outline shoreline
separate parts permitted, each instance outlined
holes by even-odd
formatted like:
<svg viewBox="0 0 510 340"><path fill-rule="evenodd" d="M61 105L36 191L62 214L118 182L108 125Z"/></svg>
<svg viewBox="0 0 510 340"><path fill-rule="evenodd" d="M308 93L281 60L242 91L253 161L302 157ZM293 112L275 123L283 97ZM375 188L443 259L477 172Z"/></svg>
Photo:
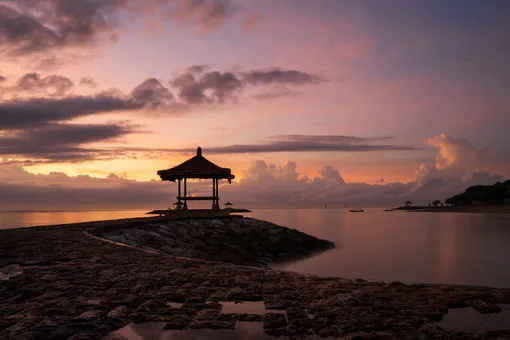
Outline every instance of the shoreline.
<svg viewBox="0 0 510 340"><path fill-rule="evenodd" d="M0 270L10 276L8 280L0 280L0 339L101 339L131 323L162 322L172 329L233 329L238 321L258 321L268 335L282 336L282 340L297 338L318 339L325 337L393 338L412 339L423 337L442 339L463 339L467 334L446 331L436 324L450 309L470 306L480 312L489 313L497 311L500 304L510 304L510 289L499 289L487 287L464 287L436 284L404 284L400 282L371 282L359 279L326 278L264 268L243 266L148 252L138 248L122 246L86 235L98 227L131 230L148 222L159 223L166 218L142 218L67 225L0 230ZM260 301L267 310L263 315L241 314L221 314L221 301L246 302ZM510 330L484 332L483 339L510 337ZM180 308L168 307L169 302L182 303ZM269 310L280 310L283 314L277 314Z"/></svg>
<svg viewBox="0 0 510 340"><path fill-rule="evenodd" d="M443 212L452 213L464 213L487 214L504 214L502 215L510 214L510 205L486 205L484 206L454 206L432 207L410 207L412 208L401 207L393 209L392 211L420 212L435 212L439 213Z"/></svg>

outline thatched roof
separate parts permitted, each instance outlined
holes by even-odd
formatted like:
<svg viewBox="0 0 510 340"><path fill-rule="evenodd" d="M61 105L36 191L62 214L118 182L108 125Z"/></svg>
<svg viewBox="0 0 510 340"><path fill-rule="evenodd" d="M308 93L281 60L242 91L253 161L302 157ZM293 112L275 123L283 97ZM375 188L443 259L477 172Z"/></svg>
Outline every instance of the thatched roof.
<svg viewBox="0 0 510 340"><path fill-rule="evenodd" d="M220 167L208 160L202 156L202 150L199 146L197 149L197 155L177 166L166 170L161 170L157 172L161 179L165 181L175 181L179 179L189 178L192 179L227 179L229 182L236 177L231 174L231 169Z"/></svg>

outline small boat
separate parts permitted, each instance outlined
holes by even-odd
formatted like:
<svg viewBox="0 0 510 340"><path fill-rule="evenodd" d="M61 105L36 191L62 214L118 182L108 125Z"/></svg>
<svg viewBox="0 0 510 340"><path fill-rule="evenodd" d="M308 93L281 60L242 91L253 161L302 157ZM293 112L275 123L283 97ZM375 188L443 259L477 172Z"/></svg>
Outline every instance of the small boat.
<svg viewBox="0 0 510 340"><path fill-rule="evenodd" d="M351 209L350 212L364 212L364 210L362 209Z"/></svg>

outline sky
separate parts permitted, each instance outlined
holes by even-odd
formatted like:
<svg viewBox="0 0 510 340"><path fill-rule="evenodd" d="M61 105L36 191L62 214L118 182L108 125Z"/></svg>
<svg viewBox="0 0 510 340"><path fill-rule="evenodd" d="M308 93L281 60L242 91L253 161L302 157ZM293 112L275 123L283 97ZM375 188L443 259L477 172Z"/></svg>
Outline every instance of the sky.
<svg viewBox="0 0 510 340"><path fill-rule="evenodd" d="M247 206L398 205L409 199L421 204L451 196L474 184L490 184L510 177L510 147L508 131L510 124L510 20L510 2L503 0L473 1L329 0L0 0L0 210L18 209L105 208L168 207L176 198L176 183L161 182L155 172L175 166L193 156L200 145L206 158L221 166L231 168L237 179L230 185L223 183L220 188L221 199ZM191 195L200 195L211 191L211 183L203 181L190 184Z"/></svg>

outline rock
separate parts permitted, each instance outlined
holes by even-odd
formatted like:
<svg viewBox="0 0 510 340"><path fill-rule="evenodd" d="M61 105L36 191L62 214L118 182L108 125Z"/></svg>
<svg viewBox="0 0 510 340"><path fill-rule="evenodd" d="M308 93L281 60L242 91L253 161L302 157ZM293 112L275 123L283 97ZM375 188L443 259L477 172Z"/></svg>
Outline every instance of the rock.
<svg viewBox="0 0 510 340"><path fill-rule="evenodd" d="M211 309L203 309L198 312L195 317L195 320L216 320L218 316L219 312L219 310Z"/></svg>
<svg viewBox="0 0 510 340"><path fill-rule="evenodd" d="M85 312L84 312L78 316L73 319L75 321L88 321L102 317L104 314L105 313L99 310L90 310Z"/></svg>
<svg viewBox="0 0 510 340"><path fill-rule="evenodd" d="M184 329L188 327L192 321L191 317L185 314L173 314L169 319L163 327L164 330L180 330Z"/></svg>
<svg viewBox="0 0 510 340"><path fill-rule="evenodd" d="M129 307L125 306L117 306L107 314L107 318L116 319L122 319L124 318L130 314L130 310Z"/></svg>
<svg viewBox="0 0 510 340"><path fill-rule="evenodd" d="M472 308L473 308L479 312L485 314L497 313L501 312L501 307L497 305L493 304L490 304L480 300L473 300L471 304Z"/></svg>
<svg viewBox="0 0 510 340"><path fill-rule="evenodd" d="M351 333L346 336L346 339L349 340L363 340L370 339L370 337L369 333L365 332L354 332L356 333Z"/></svg>
<svg viewBox="0 0 510 340"><path fill-rule="evenodd" d="M444 305L430 305L422 307L422 314L431 321L436 322L440 322L443 318L444 314L448 312L448 308Z"/></svg>
<svg viewBox="0 0 510 340"><path fill-rule="evenodd" d="M464 301L451 301L446 304L446 305L448 309L453 309L469 307L470 306L468 302Z"/></svg>

